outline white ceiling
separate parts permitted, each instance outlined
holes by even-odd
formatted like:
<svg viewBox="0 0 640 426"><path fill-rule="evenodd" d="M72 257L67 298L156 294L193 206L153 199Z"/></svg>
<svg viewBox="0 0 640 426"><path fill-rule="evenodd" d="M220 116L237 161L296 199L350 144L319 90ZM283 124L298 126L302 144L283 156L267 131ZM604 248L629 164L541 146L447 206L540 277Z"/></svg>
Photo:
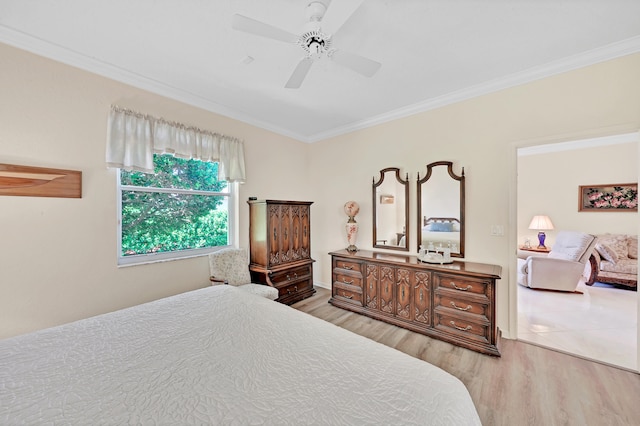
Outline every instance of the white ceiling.
<svg viewBox="0 0 640 426"><path fill-rule="evenodd" d="M305 30L307 0L0 0L0 41L63 62L306 142L311 142L575 68L640 51L640 0L366 0L351 14L358 0L321 0L329 4L323 29L327 33L340 26L339 21L351 16L335 34L332 46L382 62L379 72L369 79L326 59L316 61L300 89L283 88L303 53L300 47L231 29L231 15L238 13L300 35Z"/></svg>

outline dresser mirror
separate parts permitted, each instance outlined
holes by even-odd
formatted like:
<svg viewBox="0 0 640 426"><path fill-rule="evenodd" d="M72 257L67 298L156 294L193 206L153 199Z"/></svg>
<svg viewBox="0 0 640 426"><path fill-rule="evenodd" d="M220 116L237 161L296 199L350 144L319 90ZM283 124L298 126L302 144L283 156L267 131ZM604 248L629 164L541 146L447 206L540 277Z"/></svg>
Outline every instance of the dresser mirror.
<svg viewBox="0 0 640 426"><path fill-rule="evenodd" d="M431 252L449 248L453 257L464 257L465 235L465 177L463 168L460 176L455 174L453 170L453 163L448 161L439 161L428 164L426 175L421 179L419 172L417 179L417 214L418 220L417 235L418 253L421 247L425 250Z"/></svg>
<svg viewBox="0 0 640 426"><path fill-rule="evenodd" d="M386 168L381 170L379 179L373 178L372 192L373 220L373 247L396 250L409 251L409 245L407 236L409 229L409 188L408 173L405 179L401 177L399 168Z"/></svg>

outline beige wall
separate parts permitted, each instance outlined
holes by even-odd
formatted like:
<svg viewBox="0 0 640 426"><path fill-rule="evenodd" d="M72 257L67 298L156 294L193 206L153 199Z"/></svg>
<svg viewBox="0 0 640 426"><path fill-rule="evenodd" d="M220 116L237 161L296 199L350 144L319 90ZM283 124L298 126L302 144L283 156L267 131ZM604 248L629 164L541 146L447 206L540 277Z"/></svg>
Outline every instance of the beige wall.
<svg viewBox="0 0 640 426"><path fill-rule="evenodd" d="M516 285L509 280L515 263L516 225L516 170L515 147L541 143L545 143L637 131L640 127L640 55L633 55L537 81L313 144L311 148L312 159L311 181L324 183L316 190L314 218L315 235L314 240L314 254L317 260L316 281L328 286L331 279L328 251L346 247L343 226L347 219L341 207L349 199L360 203L358 247L365 249L371 248L371 181L381 168L399 167L410 175L411 189L410 248L415 253L416 241L415 182L418 171L423 176L428 163L441 160L453 160L455 171L464 166L466 177L466 216L467 220L466 259L502 265L503 271L498 293L498 324L507 337L515 324L513 305ZM490 236L491 225L504 225L505 236ZM324 173L329 163L334 173Z"/></svg>
<svg viewBox="0 0 640 426"><path fill-rule="evenodd" d="M116 174L103 166L108 108L113 103L155 115L240 137L246 141L248 180L240 192L240 245L248 246L246 197L312 200L312 252L316 284L330 286L329 251L346 247L344 202L355 199L362 207L357 219L361 229L357 245L364 249L371 247L371 183L382 168L398 166L411 180L410 248L416 252L415 175L426 171L426 164L440 160L454 161L454 170L465 167L467 190L467 259L502 265L504 278L499 284L498 323L507 333L514 316L509 313L511 244L517 237L516 226L510 222L515 201L508 196L515 182L515 146L530 141L620 133L640 129L640 54L592 66L309 145L1 45L3 65L0 69L0 162L83 170L83 198L79 200L0 196L2 227L0 301L0 338L132 305L206 285L207 269L206 259L200 258L124 268L116 268ZM489 236L491 225L504 225L505 236Z"/></svg>
<svg viewBox="0 0 640 426"><path fill-rule="evenodd" d="M527 229L532 217L537 214L545 214L551 218L555 229L547 232L546 245L552 247L557 232L561 230L570 230L587 232L592 234L615 233L637 234L638 214L631 212L578 212L578 186L590 185L638 182L638 142L619 144L540 154L520 156L518 162L518 243L522 245L527 237L537 245L537 232ZM632 137L637 139L637 134Z"/></svg>
<svg viewBox="0 0 640 426"><path fill-rule="evenodd" d="M248 183L240 186L240 245L248 246L248 210L245 202L248 196L302 199L308 198L307 155L309 145L134 88L0 44L0 163L81 170L83 174L83 193L81 199L0 196L0 338L55 325L205 286L208 282L208 266L206 257L120 268L116 264L116 174L105 166L106 123L110 105L116 104L168 119L235 136L245 140Z"/></svg>

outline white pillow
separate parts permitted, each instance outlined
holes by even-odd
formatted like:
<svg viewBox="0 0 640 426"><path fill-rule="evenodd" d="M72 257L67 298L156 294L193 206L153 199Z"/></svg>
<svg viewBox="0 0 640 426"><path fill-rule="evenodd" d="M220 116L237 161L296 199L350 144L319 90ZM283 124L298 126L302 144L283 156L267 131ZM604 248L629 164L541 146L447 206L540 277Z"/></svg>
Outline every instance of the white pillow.
<svg viewBox="0 0 640 426"><path fill-rule="evenodd" d="M615 263L618 261L618 257L616 253L612 248L605 244L601 243L597 243L595 247L595 248L601 256L601 257L610 262Z"/></svg>

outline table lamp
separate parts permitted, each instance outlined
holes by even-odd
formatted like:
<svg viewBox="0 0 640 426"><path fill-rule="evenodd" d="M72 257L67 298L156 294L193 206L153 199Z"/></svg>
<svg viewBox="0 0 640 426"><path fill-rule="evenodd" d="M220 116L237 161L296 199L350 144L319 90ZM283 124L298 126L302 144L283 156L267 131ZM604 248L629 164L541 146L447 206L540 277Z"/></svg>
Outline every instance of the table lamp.
<svg viewBox="0 0 640 426"><path fill-rule="evenodd" d="M537 215L533 217L528 229L534 230L538 230L538 238L539 242L538 249L546 249L546 246L544 244L546 236L543 230L553 230L554 227L549 217L545 215Z"/></svg>

